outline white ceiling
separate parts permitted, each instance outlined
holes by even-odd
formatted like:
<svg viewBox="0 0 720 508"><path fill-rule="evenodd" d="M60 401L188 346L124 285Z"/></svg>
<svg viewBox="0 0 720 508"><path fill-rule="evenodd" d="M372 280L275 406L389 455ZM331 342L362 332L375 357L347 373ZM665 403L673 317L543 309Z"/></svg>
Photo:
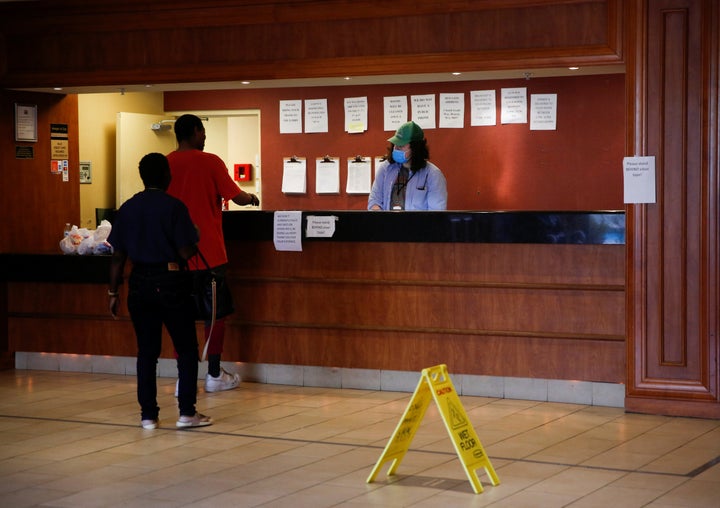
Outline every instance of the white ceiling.
<svg viewBox="0 0 720 508"><path fill-rule="evenodd" d="M253 88L295 88L321 86L337 86L416 83L433 82L472 81L503 79L529 79L545 77L610 74L625 73L625 65L613 65L611 66L593 66L572 70L565 68L554 68L472 72L455 75L447 73L401 75L359 76L348 78L337 77L300 79L282 79L248 82L237 81L154 84L124 84L97 86L76 86L60 88L19 88L18 90L65 94L74 93L118 93L205 90L219 90Z"/></svg>

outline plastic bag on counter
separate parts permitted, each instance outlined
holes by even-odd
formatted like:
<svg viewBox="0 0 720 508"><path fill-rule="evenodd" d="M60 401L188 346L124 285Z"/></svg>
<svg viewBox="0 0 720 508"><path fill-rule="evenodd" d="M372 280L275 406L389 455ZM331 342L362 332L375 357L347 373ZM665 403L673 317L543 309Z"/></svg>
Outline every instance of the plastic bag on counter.
<svg viewBox="0 0 720 508"><path fill-rule="evenodd" d="M78 247L78 255L107 254L112 253L112 248L107 241L112 227L110 223L106 220L103 220L96 230L90 232L88 237L83 239L82 243Z"/></svg>
<svg viewBox="0 0 720 508"><path fill-rule="evenodd" d="M107 241L112 228L111 223L106 220L102 220L101 223L95 231L93 235L94 245L93 244L92 254L98 255L107 254L113 254L113 247Z"/></svg>
<svg viewBox="0 0 720 508"><path fill-rule="evenodd" d="M86 228L79 228L75 225L68 231L60 242L60 247L63 253L68 254L88 255L97 254L107 254L112 253L112 248L107 241L111 228L109 221L102 221L101 225L95 230L89 230Z"/></svg>
<svg viewBox="0 0 720 508"><path fill-rule="evenodd" d="M80 255L84 255L91 254L94 246L94 241L92 236L87 236L89 237L83 238L82 242L77 246L77 253Z"/></svg>
<svg viewBox="0 0 720 508"><path fill-rule="evenodd" d="M111 223L107 220L102 220L100 224L93 234L94 239L96 243L104 242L108 238L112 228Z"/></svg>
<svg viewBox="0 0 720 508"><path fill-rule="evenodd" d="M84 239L83 231L74 224L71 229L65 233L64 238L60 242L60 247L62 251L66 254L76 254L78 249L78 248ZM88 229L83 228L85 233Z"/></svg>

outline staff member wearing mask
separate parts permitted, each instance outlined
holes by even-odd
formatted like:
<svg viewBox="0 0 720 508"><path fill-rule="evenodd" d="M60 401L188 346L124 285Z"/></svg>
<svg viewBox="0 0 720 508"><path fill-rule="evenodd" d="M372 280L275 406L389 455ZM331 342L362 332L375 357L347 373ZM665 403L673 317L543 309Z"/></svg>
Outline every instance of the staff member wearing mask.
<svg viewBox="0 0 720 508"><path fill-rule="evenodd" d="M447 191L446 180L440 169L429 161L429 152L423 131L420 126L413 122L407 122L399 127L394 136L388 139L391 144L388 148L386 161L379 166L368 200L368 210L447 210Z"/></svg>

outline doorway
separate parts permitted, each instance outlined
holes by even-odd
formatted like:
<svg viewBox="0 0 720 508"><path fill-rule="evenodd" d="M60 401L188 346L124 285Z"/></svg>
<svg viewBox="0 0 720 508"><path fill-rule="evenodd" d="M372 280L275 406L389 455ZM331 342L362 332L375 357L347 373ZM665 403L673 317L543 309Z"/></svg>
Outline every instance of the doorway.
<svg viewBox="0 0 720 508"><path fill-rule="evenodd" d="M130 197L144 188L137 169L138 161L146 154L152 152L167 154L177 147L173 127L174 119L185 113L195 114L202 119L207 135L205 151L216 154L224 161L230 175L243 190L257 195L262 204L260 145L260 110L239 110L204 112L200 111L182 112L172 112L161 115L121 112L117 115L116 138L116 207L118 208ZM231 202L227 205L230 210L246 208ZM242 165L243 171L236 175L235 165Z"/></svg>

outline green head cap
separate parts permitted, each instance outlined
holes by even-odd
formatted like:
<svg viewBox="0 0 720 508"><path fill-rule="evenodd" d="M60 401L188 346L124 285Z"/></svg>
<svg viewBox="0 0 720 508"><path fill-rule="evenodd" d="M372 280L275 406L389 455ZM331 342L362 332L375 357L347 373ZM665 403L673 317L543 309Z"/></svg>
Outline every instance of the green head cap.
<svg viewBox="0 0 720 508"><path fill-rule="evenodd" d="M411 121L404 124L399 127L396 132L395 135L388 139L389 142L397 146L403 146L408 144L412 141L420 141L424 139L424 134L422 128L414 122Z"/></svg>

